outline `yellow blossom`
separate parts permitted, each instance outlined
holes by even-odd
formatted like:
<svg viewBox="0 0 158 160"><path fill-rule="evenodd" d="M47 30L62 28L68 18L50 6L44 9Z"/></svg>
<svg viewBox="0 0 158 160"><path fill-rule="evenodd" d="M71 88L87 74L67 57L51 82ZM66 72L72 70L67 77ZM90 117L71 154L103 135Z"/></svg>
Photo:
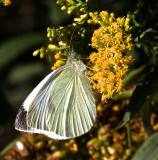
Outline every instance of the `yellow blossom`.
<svg viewBox="0 0 158 160"><path fill-rule="evenodd" d="M39 49L33 52L33 56L37 56L39 54L40 50Z"/></svg>
<svg viewBox="0 0 158 160"><path fill-rule="evenodd" d="M44 49L42 47L40 50L40 57L41 59L45 57Z"/></svg>
<svg viewBox="0 0 158 160"><path fill-rule="evenodd" d="M11 2L10 0L5 0L3 1L4 5L4 6L8 6L12 3Z"/></svg>
<svg viewBox="0 0 158 160"><path fill-rule="evenodd" d="M78 22L82 22L87 16L87 14L82 14L82 16L81 14L79 18L74 18L74 21Z"/></svg>
<svg viewBox="0 0 158 160"><path fill-rule="evenodd" d="M61 9L61 10L65 10L66 8L66 6L62 6Z"/></svg>
<svg viewBox="0 0 158 160"><path fill-rule="evenodd" d="M50 44L48 46L49 49L57 49L56 45Z"/></svg>
<svg viewBox="0 0 158 160"><path fill-rule="evenodd" d="M58 68L65 64L64 61L60 60L57 60L54 65L54 67Z"/></svg>
<svg viewBox="0 0 158 160"><path fill-rule="evenodd" d="M54 58L56 59L60 59L61 57L59 53L58 53L56 54L55 54Z"/></svg>
<svg viewBox="0 0 158 160"><path fill-rule="evenodd" d="M129 29L126 28L130 28L129 24L130 20L129 18L121 17L115 18L114 12L109 14L107 11L103 11L99 13L97 12L92 13L88 14L93 18L88 21L88 22L92 23L96 23L100 24L100 28L94 31L92 39L92 43L90 45L97 50L97 52L93 52L89 57L91 63L91 67L92 67L94 71L89 75L91 78L96 84L97 85L93 85L94 89L98 89L102 94L102 100L107 101L107 99L111 98L115 93L120 92L120 94L123 88L124 80L124 78L127 73L129 68L128 65L133 62L132 56L125 56L125 54L128 50L132 50L133 47L131 34L129 34Z"/></svg>

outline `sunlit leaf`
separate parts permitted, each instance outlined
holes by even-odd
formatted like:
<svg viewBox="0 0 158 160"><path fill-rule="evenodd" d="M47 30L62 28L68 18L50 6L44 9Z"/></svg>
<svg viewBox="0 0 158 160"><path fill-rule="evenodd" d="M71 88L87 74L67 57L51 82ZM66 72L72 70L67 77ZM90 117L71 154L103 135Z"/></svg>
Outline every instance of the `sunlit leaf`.
<svg viewBox="0 0 158 160"><path fill-rule="evenodd" d="M130 98L132 95L133 91L122 91L122 93L120 94L118 93L112 97L113 100L118 101L118 100Z"/></svg>
<svg viewBox="0 0 158 160"><path fill-rule="evenodd" d="M156 133L149 138L149 139L144 142L144 143L138 150L134 155L131 160L157 160L158 158L158 132L156 132Z"/></svg>

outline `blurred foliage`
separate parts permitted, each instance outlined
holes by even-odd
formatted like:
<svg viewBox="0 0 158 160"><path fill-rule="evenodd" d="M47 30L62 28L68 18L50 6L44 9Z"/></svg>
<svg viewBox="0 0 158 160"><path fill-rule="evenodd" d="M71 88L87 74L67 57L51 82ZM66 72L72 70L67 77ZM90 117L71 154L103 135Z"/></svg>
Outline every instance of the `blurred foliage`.
<svg viewBox="0 0 158 160"><path fill-rule="evenodd" d="M127 160L131 159L136 160L146 159L154 160L158 159L157 144L158 118L158 76L157 78L158 67L158 2L154 0L149 1L145 0L131 1L106 1L99 0L95 1L91 0L58 0L56 5L54 0L38 1L29 1L25 0L22 2L18 0L7 7L0 5L0 18L1 22L0 29L1 34L0 45L0 87L1 106L0 119L0 148L4 148L1 153L2 159L17 160L28 159L26 160L39 159L55 160L62 159L84 159L97 160L101 159L106 160ZM86 58L93 52L97 51L88 44L92 44L91 39L95 29L96 33L100 27L100 23L87 23L93 17L88 14L107 10L111 13L115 13L115 16L124 19L130 19L130 25L135 27L131 29L134 48L132 51L126 50L124 56L132 56L135 60L132 65L129 72L125 78L124 89L121 94L116 94L106 103L101 100L101 94L97 91L94 92L97 106L97 119L91 131L85 135L74 139L63 141L52 140L42 135L30 134L23 134L20 138L13 141L5 148L3 147L16 136L13 126L15 116L15 112L20 104L35 85L48 71L48 63L41 62L38 58L36 59L31 57L32 51L34 56L39 54L41 58L45 58L51 62L50 66L53 70L59 67L65 63L67 55L65 48L70 49L70 38L74 29L72 43L74 50L83 57ZM55 31L51 26L57 27L57 31L62 39L60 39ZM46 29L48 25L47 34L49 42L45 39ZM89 64L87 58L83 61ZM41 48L36 50L40 45L44 45ZM116 125L120 130L115 130ZM59 8L66 11L61 12ZM72 14L67 16L65 13Z"/></svg>

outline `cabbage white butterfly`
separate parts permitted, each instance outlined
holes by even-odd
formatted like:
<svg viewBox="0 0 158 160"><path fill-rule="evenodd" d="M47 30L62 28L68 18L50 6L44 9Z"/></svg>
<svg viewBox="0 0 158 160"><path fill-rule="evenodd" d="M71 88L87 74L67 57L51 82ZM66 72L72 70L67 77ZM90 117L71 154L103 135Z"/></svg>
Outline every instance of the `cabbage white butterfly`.
<svg viewBox="0 0 158 160"><path fill-rule="evenodd" d="M52 72L43 79L28 96L19 109L15 122L15 128L18 130L27 132L40 133L52 138L57 139L68 139L83 135L90 130L95 120L96 114L96 107L94 98L90 84L89 80L86 75L86 70L87 72L86 66L79 58L75 58L76 54L73 51L68 57L66 65L59 68Z"/></svg>

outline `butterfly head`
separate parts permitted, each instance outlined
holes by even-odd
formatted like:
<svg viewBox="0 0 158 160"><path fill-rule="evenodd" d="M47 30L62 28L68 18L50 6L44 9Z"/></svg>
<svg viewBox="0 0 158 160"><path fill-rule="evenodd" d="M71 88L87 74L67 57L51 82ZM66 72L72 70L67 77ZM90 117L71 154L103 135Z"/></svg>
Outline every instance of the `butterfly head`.
<svg viewBox="0 0 158 160"><path fill-rule="evenodd" d="M86 72L87 71L86 66L82 61L80 57L80 55L76 54L73 50L71 53L70 52L67 60L67 64L69 64L75 67L78 71L82 72Z"/></svg>

